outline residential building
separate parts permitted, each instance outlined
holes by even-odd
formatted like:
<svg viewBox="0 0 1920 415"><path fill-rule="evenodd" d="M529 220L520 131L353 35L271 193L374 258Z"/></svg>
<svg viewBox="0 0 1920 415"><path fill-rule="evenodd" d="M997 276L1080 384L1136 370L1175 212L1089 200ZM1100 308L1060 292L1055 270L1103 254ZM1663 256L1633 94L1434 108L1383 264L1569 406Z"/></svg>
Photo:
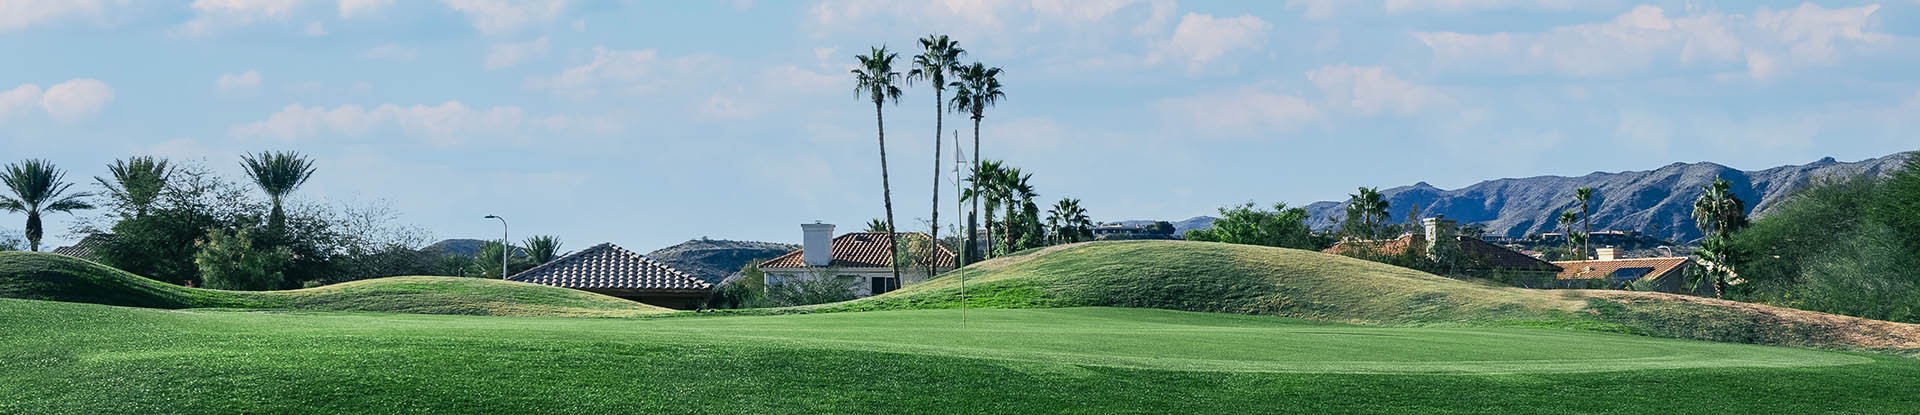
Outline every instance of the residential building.
<svg viewBox="0 0 1920 415"><path fill-rule="evenodd" d="M802 279L837 278L846 280L856 296L864 297L890 291L905 285L925 280L954 268L955 254L945 247L933 242L931 236L921 232L897 233L905 243L900 248L910 250L902 255L916 260L917 264L904 264L900 269L900 281L894 278L893 267L895 260L892 250L894 238L885 232L863 232L834 236L834 224L816 223L802 224L803 238L802 248L759 264L767 285L775 286Z"/></svg>
<svg viewBox="0 0 1920 415"><path fill-rule="evenodd" d="M1465 274L1476 275L1492 272L1536 274L1542 278L1560 273L1562 268L1553 264L1506 247L1494 244L1475 237L1465 237L1458 234L1457 222L1437 216L1422 220L1422 232L1401 234L1398 238L1383 240L1352 240L1342 241L1323 251L1330 254L1353 255L1381 255L1385 256L1404 255L1411 249L1416 249L1430 258L1439 257L1437 253L1457 248L1461 261L1460 265Z"/></svg>
<svg viewBox="0 0 1920 415"><path fill-rule="evenodd" d="M1710 283L1692 287L1687 287L1686 267L1694 261L1686 257L1619 258L1622 249L1609 247L1596 249L1596 258L1592 260L1576 261L1557 261L1552 263L1564 269L1557 277L1563 287L1578 288L1590 286L1594 282L1599 282L1607 288L1621 288L1631 282L1635 290L1700 295L1703 287L1709 295L1712 289Z"/></svg>
<svg viewBox="0 0 1920 415"><path fill-rule="evenodd" d="M604 243L556 259L510 276L506 280L560 287L592 292L658 306L679 309L695 309L701 307L708 297L713 285L656 260L609 243Z"/></svg>

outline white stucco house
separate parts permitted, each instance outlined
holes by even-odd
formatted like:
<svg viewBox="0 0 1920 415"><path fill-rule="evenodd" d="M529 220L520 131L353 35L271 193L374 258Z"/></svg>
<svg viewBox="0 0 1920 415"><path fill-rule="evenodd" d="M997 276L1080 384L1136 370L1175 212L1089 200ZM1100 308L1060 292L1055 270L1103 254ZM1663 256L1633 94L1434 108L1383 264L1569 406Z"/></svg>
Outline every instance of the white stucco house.
<svg viewBox="0 0 1920 415"><path fill-rule="evenodd" d="M834 236L834 224L816 223L802 224L803 238L802 248L759 264L759 268L765 275L766 284L775 286L800 279L829 277L854 279L852 289L857 296L863 297L891 291L904 285L922 281L954 268L955 254L944 247L931 243L909 244L928 251L915 254L931 263L931 273L925 265L915 266L903 264L900 281L894 280L892 267L894 260L891 249L893 237L887 233L863 232ZM932 241L930 234L916 232L896 233L900 238L921 238L926 241Z"/></svg>

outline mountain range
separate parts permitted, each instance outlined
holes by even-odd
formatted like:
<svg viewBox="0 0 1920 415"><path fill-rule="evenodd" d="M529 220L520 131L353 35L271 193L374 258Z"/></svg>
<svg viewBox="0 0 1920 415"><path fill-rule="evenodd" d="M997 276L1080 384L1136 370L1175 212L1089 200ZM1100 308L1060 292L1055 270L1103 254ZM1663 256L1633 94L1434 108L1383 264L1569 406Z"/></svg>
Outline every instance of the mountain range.
<svg viewBox="0 0 1920 415"><path fill-rule="evenodd" d="M1390 205L1390 217L1401 224L1416 205L1424 218L1440 214L1464 224L1481 224L1490 235L1518 237L1556 230L1559 211L1578 207L1573 200L1575 188L1588 187L1596 189L1591 205L1593 230L1637 231L1650 236L1681 242L1693 241L1702 236L1691 216L1693 201L1718 177L1729 181L1736 196L1745 201L1751 217L1759 218L1788 198L1794 192L1820 179L1863 175L1878 177L1897 171L1908 157L1918 153L1906 152L1854 162L1840 162L1830 157L1807 164L1784 166L1755 171L1744 171L1709 162L1675 163L1649 171L1597 172L1578 177L1546 176L1489 180L1455 190L1437 188L1424 182L1380 190ZM1344 217L1346 201L1325 201L1308 204L1309 225L1318 230L1331 229ZM1204 216L1181 221L1200 228L1209 227L1213 218ZM1122 221L1131 224L1152 221Z"/></svg>
<svg viewBox="0 0 1920 415"><path fill-rule="evenodd" d="M692 240L651 252L648 256L708 282L717 284L730 275L741 270L746 263L774 258L800 248L800 245L763 242L708 239L703 238Z"/></svg>

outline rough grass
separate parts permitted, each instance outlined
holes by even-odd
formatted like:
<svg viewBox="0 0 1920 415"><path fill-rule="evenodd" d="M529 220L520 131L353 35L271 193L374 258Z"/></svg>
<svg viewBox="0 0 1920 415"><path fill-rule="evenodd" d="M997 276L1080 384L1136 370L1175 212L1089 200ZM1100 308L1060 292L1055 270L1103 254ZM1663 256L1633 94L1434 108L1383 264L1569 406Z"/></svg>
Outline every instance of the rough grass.
<svg viewBox="0 0 1920 415"><path fill-rule="evenodd" d="M1230 244L1177 241L1123 241L1056 246L1035 253L983 262L894 292L855 301L796 309L801 312L960 308L1025 308L1113 306L1280 316L1360 324L1408 326L1494 326L1564 328L1726 342L1891 352L1909 355L1920 349L1920 326L1665 294L1574 290L1535 290L1474 284L1389 265L1309 251Z"/></svg>
<svg viewBox="0 0 1920 415"><path fill-rule="evenodd" d="M1510 413L1907 413L1919 407L1920 360L1873 355L1542 329L1369 327L1261 316L1113 308L987 310L946 310L646 319L521 318L328 312L272 313L207 310L174 311L0 299L0 378L0 413L69 414L164 413Z"/></svg>
<svg viewBox="0 0 1920 415"><path fill-rule="evenodd" d="M330 311L354 311L511 316L570 316L615 317L665 313L672 310L581 291L499 280L445 277L397 277L366 280L301 290L258 292L230 291L187 288L159 282L85 260L56 255L24 252L0 252L0 298L45 300L166 309L213 308Z"/></svg>

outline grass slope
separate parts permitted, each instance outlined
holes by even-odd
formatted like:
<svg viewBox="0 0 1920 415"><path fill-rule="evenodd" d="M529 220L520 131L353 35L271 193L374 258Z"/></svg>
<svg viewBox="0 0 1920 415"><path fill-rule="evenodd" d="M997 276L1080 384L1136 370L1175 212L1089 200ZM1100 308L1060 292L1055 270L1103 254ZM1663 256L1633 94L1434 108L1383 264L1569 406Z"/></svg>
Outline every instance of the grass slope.
<svg viewBox="0 0 1920 415"><path fill-rule="evenodd" d="M33 299L166 309L207 308L401 312L405 313L519 316L630 316L670 312L671 310L581 291L499 280L444 277L397 277L366 280L301 290L262 292L229 291L188 288L159 282L85 260L56 255L24 252L0 252L0 298Z"/></svg>
<svg viewBox="0 0 1920 415"><path fill-rule="evenodd" d="M805 309L839 311L957 308L963 302L974 308L1020 308L1108 306L1269 315L1376 325L1556 327L1714 341L1826 348L1877 350L1908 354L1920 349L1920 326L1876 321L1726 301L1653 293L1568 290L1533 290L1468 283L1398 267L1317 252L1243 245L1177 241L1126 241L1067 245L983 263L884 295ZM964 273L967 283L964 297L959 278Z"/></svg>
<svg viewBox="0 0 1920 415"><path fill-rule="evenodd" d="M0 298L0 327L15 335L0 336L0 413L995 413L1899 413L1919 408L1920 361L1890 356L1662 339L1580 331L1511 328L1396 328L1364 327L1271 317L1140 309L1090 308L967 311L963 326L959 310L641 319L512 318L361 313L263 313L211 310L172 311Z"/></svg>

